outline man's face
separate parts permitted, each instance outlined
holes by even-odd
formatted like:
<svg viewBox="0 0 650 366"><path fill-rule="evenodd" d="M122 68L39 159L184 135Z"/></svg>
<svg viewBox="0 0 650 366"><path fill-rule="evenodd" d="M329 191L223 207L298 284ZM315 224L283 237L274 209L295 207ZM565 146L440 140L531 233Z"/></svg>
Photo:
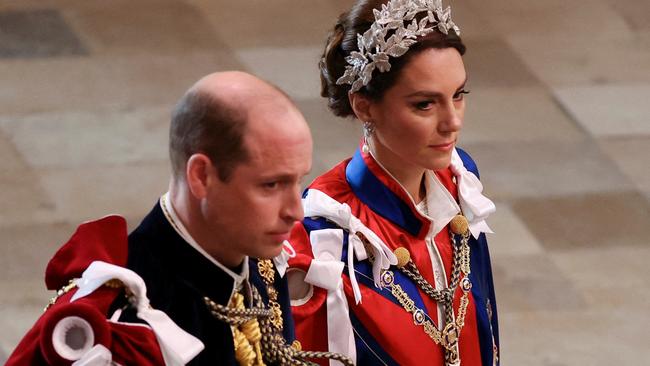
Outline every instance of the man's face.
<svg viewBox="0 0 650 366"><path fill-rule="evenodd" d="M287 239L294 223L304 217L301 202L301 188L302 178L311 170L312 150L312 142L310 132L300 113L292 107L279 110L268 109L263 113L250 113L244 135L244 145L249 157L247 161L236 166L227 182L213 179L202 208L207 221L208 232L215 237L209 241L221 247L216 250L222 253L228 251L227 257L246 255L259 258L272 258L282 251L282 242Z"/></svg>

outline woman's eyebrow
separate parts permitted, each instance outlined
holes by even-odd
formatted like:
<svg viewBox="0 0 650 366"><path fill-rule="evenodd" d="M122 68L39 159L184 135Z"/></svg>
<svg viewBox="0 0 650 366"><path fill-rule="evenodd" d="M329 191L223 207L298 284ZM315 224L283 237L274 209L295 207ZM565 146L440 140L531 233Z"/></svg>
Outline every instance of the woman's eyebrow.
<svg viewBox="0 0 650 366"><path fill-rule="evenodd" d="M444 94L441 92L430 90L420 90L406 95L406 97L413 97L417 96L433 98L438 98L443 96ZM462 89L466 86L468 80L467 77L466 77L462 84L455 90L458 91Z"/></svg>

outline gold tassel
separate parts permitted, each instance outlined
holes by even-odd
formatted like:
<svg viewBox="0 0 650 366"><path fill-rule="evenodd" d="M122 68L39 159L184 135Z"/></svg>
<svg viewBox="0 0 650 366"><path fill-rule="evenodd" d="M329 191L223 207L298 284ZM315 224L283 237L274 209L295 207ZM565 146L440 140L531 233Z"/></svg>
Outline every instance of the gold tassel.
<svg viewBox="0 0 650 366"><path fill-rule="evenodd" d="M232 326L233 331L235 348L235 357L240 366L264 366L261 348L262 333L257 319L251 319L237 328ZM231 307L242 310L245 309L244 298L240 293L235 293L231 301Z"/></svg>
<svg viewBox="0 0 650 366"><path fill-rule="evenodd" d="M233 327L234 339L235 357L240 366L252 366L256 358L256 352L250 344L244 333Z"/></svg>
<svg viewBox="0 0 650 366"><path fill-rule="evenodd" d="M252 319L242 325L241 324L241 329L250 343L254 345L256 356L257 354L257 366L264 366L261 350L261 343L262 335L258 320L256 319Z"/></svg>

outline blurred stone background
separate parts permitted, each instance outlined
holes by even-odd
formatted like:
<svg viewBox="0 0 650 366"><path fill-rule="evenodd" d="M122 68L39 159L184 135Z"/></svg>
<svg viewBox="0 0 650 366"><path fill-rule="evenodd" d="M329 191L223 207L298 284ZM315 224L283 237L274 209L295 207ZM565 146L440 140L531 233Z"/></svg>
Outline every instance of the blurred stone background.
<svg viewBox="0 0 650 366"><path fill-rule="evenodd" d="M469 48L465 59L470 78L467 117L460 145L472 154L480 166L486 193L498 203L498 211L489 221L495 232L490 238L500 312L503 365L644 365L649 358L650 249L648 236L650 224L650 3L646 0L519 1L513 0L467 0L452 2L454 17ZM249 71L279 85L295 99L311 125L315 140L313 177L352 153L359 139L359 127L352 121L334 118L319 95L317 63L327 33L338 15L351 1L335 0L128 0L3 0L0 4L0 304L0 363L4 361L53 294L45 289L43 275L46 262L81 222L117 212L127 218L132 228L166 190L168 180L167 133L170 110L186 88L203 75L218 70L236 69Z"/></svg>

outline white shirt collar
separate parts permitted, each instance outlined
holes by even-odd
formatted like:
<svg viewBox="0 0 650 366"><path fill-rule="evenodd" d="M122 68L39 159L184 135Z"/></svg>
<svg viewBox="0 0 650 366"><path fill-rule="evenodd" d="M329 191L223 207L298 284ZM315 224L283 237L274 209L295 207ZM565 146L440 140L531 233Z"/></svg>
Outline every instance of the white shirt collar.
<svg viewBox="0 0 650 366"><path fill-rule="evenodd" d="M172 222L170 222L171 225L180 236L192 247L231 277L234 279L234 286L233 291L241 286L244 280L247 280L249 276L249 263L247 255L244 259L241 271L239 275L218 261L204 250L191 236L178 217L172 204L169 193L167 191L160 199L160 205L167 209L167 211L171 217Z"/></svg>
<svg viewBox="0 0 650 366"><path fill-rule="evenodd" d="M425 173L425 183L427 212L423 212L423 210L419 210L421 214L429 219L432 223L430 231L430 235L434 236L444 229L451 220L455 216L461 212L460 207L454 198L448 190L437 177L433 171L427 170Z"/></svg>

